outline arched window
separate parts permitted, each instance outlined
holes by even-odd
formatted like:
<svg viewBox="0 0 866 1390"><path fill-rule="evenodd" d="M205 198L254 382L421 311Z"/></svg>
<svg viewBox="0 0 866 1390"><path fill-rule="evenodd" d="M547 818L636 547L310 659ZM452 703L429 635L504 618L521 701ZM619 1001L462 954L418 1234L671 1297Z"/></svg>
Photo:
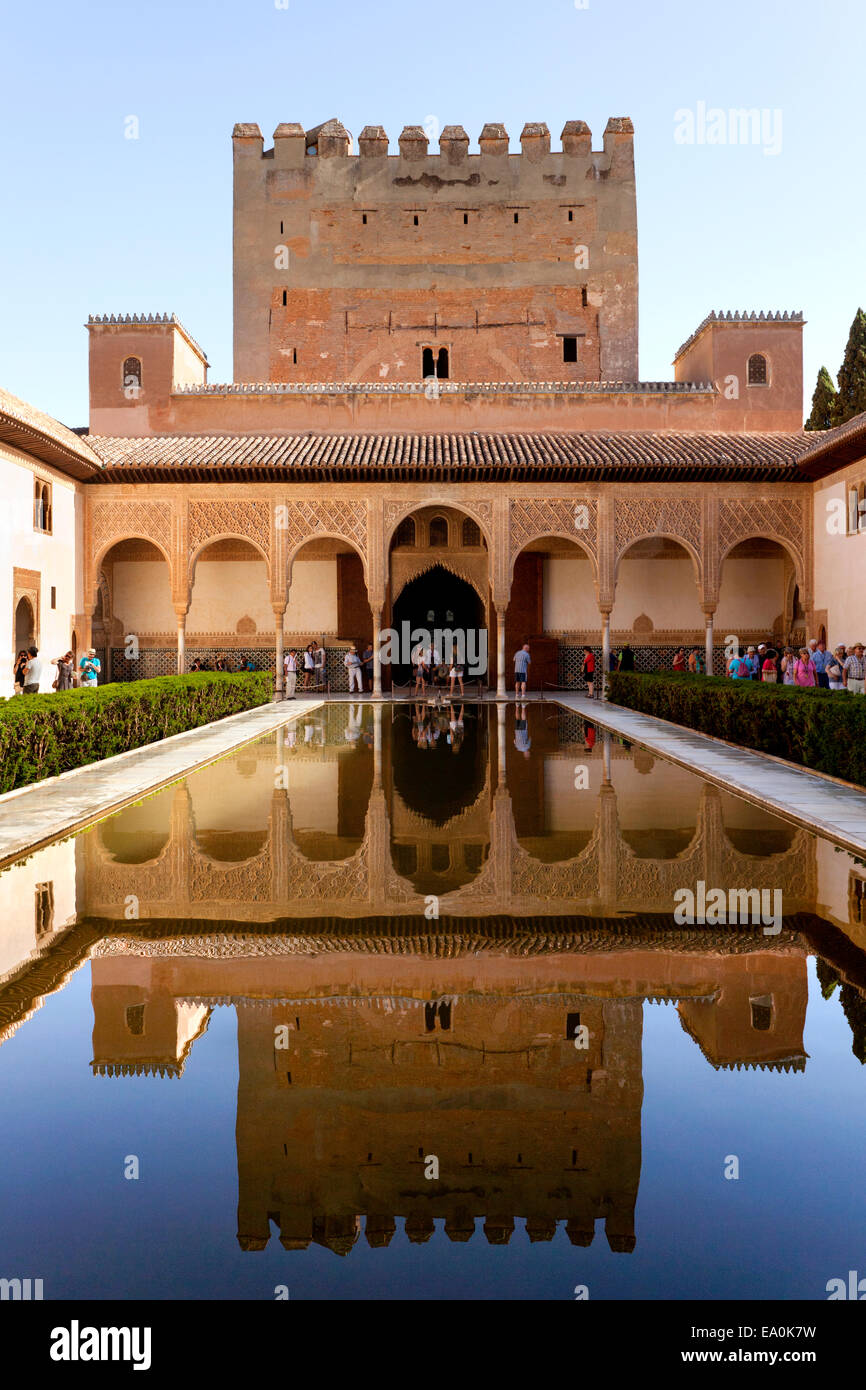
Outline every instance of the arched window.
<svg viewBox="0 0 866 1390"><path fill-rule="evenodd" d="M431 547L440 546L447 546L448 542L448 523L443 517L435 517L430 521L429 530L429 543Z"/></svg>
<svg viewBox="0 0 866 1390"><path fill-rule="evenodd" d="M39 532L50 533L52 529L51 485L38 478L34 478L34 529Z"/></svg>
<svg viewBox="0 0 866 1390"><path fill-rule="evenodd" d="M439 379L449 379L449 350L443 347L439 350L436 367L436 374Z"/></svg>
<svg viewBox="0 0 866 1390"><path fill-rule="evenodd" d="M748 366L747 379L749 385L763 385L768 384L768 378L767 361L764 355L759 353L755 353L750 356L748 360Z"/></svg>
<svg viewBox="0 0 866 1390"><path fill-rule="evenodd" d="M472 518L467 518L463 521L462 528L462 545L465 547L471 547L480 546L481 542L481 533L478 525Z"/></svg>
<svg viewBox="0 0 866 1390"><path fill-rule="evenodd" d="M429 347L425 347L422 352L422 377L425 379L436 375L435 371L433 349Z"/></svg>
<svg viewBox="0 0 866 1390"><path fill-rule="evenodd" d="M123 388L125 396L129 399L136 399L142 387L142 371L140 358L130 356L123 362Z"/></svg>
<svg viewBox="0 0 866 1390"><path fill-rule="evenodd" d="M416 543L416 528L414 518L408 517L401 521L395 533L394 544L397 546L414 546Z"/></svg>

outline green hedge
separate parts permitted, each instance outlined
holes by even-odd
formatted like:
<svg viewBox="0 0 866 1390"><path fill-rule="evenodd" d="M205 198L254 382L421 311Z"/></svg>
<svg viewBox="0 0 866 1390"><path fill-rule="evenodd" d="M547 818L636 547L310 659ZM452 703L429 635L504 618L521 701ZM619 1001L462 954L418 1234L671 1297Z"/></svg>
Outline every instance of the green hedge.
<svg viewBox="0 0 866 1390"><path fill-rule="evenodd" d="M142 746L269 702L273 697L273 676L269 673L197 673L37 695L20 695L0 701L0 793Z"/></svg>
<svg viewBox="0 0 866 1390"><path fill-rule="evenodd" d="M649 675L617 672L609 676L609 701L660 718L866 786L866 697L847 693L698 675L665 673Z"/></svg>

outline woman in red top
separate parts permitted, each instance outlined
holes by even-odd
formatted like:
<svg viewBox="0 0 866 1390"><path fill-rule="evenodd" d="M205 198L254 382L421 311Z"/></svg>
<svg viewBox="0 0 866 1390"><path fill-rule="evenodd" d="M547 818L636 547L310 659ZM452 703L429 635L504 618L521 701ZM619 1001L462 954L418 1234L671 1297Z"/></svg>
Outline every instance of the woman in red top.
<svg viewBox="0 0 866 1390"><path fill-rule="evenodd" d="M686 668L686 659L684 649L681 647L676 653L673 659L673 671L685 672Z"/></svg>
<svg viewBox="0 0 866 1390"><path fill-rule="evenodd" d="M589 646L584 646L584 656L582 673L587 685L589 698L594 698L595 655Z"/></svg>

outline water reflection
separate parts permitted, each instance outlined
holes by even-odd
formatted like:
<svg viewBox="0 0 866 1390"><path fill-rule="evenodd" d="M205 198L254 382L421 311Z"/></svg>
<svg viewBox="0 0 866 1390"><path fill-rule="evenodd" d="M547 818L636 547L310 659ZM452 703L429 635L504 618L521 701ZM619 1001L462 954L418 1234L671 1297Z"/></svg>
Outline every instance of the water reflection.
<svg viewBox="0 0 866 1390"><path fill-rule="evenodd" d="M643 1008L648 1001L676 1009L684 1038L714 1070L744 1068L793 1074L806 1069L807 955L817 953L824 997L839 996L859 1059L866 1057L863 866L846 854L640 750L603 737L555 705L517 708L332 706L67 841L47 848L0 876L0 901L7 924L0 962L0 1040L7 1038L85 962L91 963L93 1071L97 1076L181 1078L217 1009L234 1009L238 1027L237 1147L239 1244L246 1252L265 1248L275 1228L288 1251L317 1243L345 1256L363 1235L370 1246L388 1246L400 1220L410 1241L427 1241L440 1218L449 1239L507 1244L520 1218L532 1242L550 1240L560 1224L573 1244L587 1247L600 1220L611 1251L633 1251L641 1165ZM674 926L673 893L698 881L725 886L784 890L784 928L770 937L758 926Z"/></svg>

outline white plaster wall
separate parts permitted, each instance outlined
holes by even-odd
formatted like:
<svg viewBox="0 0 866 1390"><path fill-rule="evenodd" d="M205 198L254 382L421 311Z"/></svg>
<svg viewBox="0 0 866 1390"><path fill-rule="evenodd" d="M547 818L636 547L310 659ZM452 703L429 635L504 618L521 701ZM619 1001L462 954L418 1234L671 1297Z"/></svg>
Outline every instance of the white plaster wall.
<svg viewBox="0 0 866 1390"><path fill-rule="evenodd" d="M631 629L636 618L643 614L650 618L656 630L703 629L704 623L693 563L689 557L660 559L626 556L620 561L611 624L613 630Z"/></svg>
<svg viewBox="0 0 866 1390"><path fill-rule="evenodd" d="M338 620L337 611L337 566L334 559L318 560L297 560L292 567L290 598L284 624L285 632L309 632L311 636L321 633L336 633Z"/></svg>
<svg viewBox="0 0 866 1390"><path fill-rule="evenodd" d="M585 557L555 556L545 556L543 563L543 622L545 632L591 630L600 627L600 617L596 601L590 561Z"/></svg>
<svg viewBox="0 0 866 1390"><path fill-rule="evenodd" d="M36 948L36 884L53 883L54 905L54 932L74 923L76 916L75 842L70 839L49 846L33 854L24 862L10 868L0 876L0 978L28 959ZM52 939L47 933L40 941L40 945Z"/></svg>
<svg viewBox="0 0 866 1390"><path fill-rule="evenodd" d="M13 567L35 570L41 574L41 593L38 643L40 654L47 660L40 689L49 691L57 671L48 663L70 648L74 616L78 599L76 569L77 502L75 483L47 467L39 466L37 475L52 482L53 512L52 535L44 535L33 529L33 490L34 470L17 451L0 445L0 590L0 696L11 696L14 692L12 665L14 657ZM56 587L56 609L50 607L51 586Z"/></svg>
<svg viewBox="0 0 866 1390"><path fill-rule="evenodd" d="M187 633L234 633L239 620L244 617L252 618L259 633L273 633L274 617L270 602L266 565L264 561L214 561L201 560L196 565L190 606L186 624Z"/></svg>
<svg viewBox="0 0 866 1390"><path fill-rule="evenodd" d="M837 475L814 492L814 607L828 611L827 632L830 645L850 644L858 640L866 641L866 532L846 535L846 477L861 482L866 475L866 458L841 477Z"/></svg>
<svg viewBox="0 0 866 1390"><path fill-rule="evenodd" d="M172 603L168 564L162 560L156 561L116 561L113 566L113 615L123 623L124 635L134 634L174 633L177 623Z"/></svg>
<svg viewBox="0 0 866 1390"><path fill-rule="evenodd" d="M722 567L719 602L714 621L716 637L743 630L765 629L771 633L774 621L784 610L785 563L783 555L750 558L728 557Z"/></svg>
<svg viewBox="0 0 866 1390"><path fill-rule="evenodd" d="M822 916L834 922L862 949L866 948L866 928L850 924L848 901L849 877L852 871L860 877L866 876L866 870L848 853L838 849L830 842L819 837L816 841L817 891L816 911Z"/></svg>

